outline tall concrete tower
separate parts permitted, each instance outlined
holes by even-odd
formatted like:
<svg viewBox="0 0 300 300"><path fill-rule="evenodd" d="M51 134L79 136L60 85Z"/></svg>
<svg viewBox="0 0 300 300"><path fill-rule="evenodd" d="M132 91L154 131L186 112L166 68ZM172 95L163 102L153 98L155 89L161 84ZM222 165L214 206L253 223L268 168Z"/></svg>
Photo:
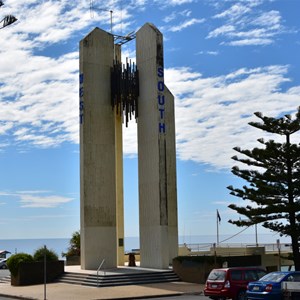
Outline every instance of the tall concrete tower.
<svg viewBox="0 0 300 300"><path fill-rule="evenodd" d="M177 221L176 163L174 109L174 98L164 84L163 36L154 25L147 23L136 33L136 50L140 89L138 127L138 159L139 181L139 204L141 267L167 268L172 258L177 255L178 244Z"/></svg>
<svg viewBox="0 0 300 300"><path fill-rule="evenodd" d="M116 170L116 143L115 136L116 128L115 115L110 103L110 74L113 63L113 50L114 40L111 34L97 28L80 42L80 175L81 189L80 193L81 201L81 264L83 269L97 269L103 258L109 267L116 266L117 262L116 249L117 249L116 196L117 175Z"/></svg>
<svg viewBox="0 0 300 300"><path fill-rule="evenodd" d="M147 23L136 34L137 71L133 71L130 64L125 70L119 63L121 54L120 46L114 44L114 36L100 29L96 28L80 42L80 152L81 260L82 269L97 269L101 261L105 258L105 267L109 268L124 264L124 226L122 136L122 118L128 120L128 114L135 113L138 125L139 201L140 243L141 266L155 268L167 268L178 251L176 172L175 130L174 113L174 98L164 84L163 41L162 35L154 25Z"/></svg>

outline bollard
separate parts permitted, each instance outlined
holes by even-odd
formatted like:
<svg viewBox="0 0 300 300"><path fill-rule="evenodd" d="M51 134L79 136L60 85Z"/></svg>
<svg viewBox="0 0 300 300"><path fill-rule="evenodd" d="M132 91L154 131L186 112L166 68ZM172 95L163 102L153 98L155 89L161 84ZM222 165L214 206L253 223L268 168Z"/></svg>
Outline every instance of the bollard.
<svg viewBox="0 0 300 300"><path fill-rule="evenodd" d="M129 262L128 266L132 266L130 267L135 266L136 266L135 260L135 256L134 253L129 253Z"/></svg>

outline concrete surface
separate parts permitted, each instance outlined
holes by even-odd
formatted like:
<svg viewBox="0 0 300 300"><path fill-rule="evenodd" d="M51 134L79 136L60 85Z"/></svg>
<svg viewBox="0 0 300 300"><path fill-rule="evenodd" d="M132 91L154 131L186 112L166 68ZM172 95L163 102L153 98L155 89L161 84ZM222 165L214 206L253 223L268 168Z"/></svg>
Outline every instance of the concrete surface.
<svg viewBox="0 0 300 300"><path fill-rule="evenodd" d="M74 300L105 299L132 299L156 297L169 295L192 294L200 294L203 290L203 285L183 282L176 282L172 283L162 283L142 285L136 285L112 287L94 288L96 287L88 287L76 285L59 283L47 284L46 287L46 299L51 300L66 300L70 299ZM40 285L17 287L12 286L9 284L0 284L0 296L11 296L15 298L26 299L44 299L44 285Z"/></svg>
<svg viewBox="0 0 300 300"><path fill-rule="evenodd" d="M118 299L134 299L177 295L186 294L199 294L203 293L204 285L184 282L172 282L170 283L162 283L138 285L134 285L110 287L102 287L98 288L94 287L88 287L79 285L60 283L46 284L46 300L83 300ZM0 296L6 296L19 299L27 299L44 300L44 290L45 286L43 284L39 285L24 286L18 287L12 286L8 283L0 283ZM70 266L66 267L66 272L81 272L93 274L96 272L95 271L81 270L79 266ZM127 272L132 269L124 268L124 270L119 270L119 272Z"/></svg>

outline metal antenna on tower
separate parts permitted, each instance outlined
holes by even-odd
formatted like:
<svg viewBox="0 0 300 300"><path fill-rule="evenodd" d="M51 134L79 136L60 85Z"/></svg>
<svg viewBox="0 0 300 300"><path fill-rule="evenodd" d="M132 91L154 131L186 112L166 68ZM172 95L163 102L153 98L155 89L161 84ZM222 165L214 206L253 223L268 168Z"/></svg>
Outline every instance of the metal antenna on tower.
<svg viewBox="0 0 300 300"><path fill-rule="evenodd" d="M110 29L112 35L113 22L113 19L112 14L113 16L113 11L112 10L104 9L99 9L97 10L104 11L108 12L109 10L110 14Z"/></svg>
<svg viewBox="0 0 300 300"><path fill-rule="evenodd" d="M113 10L103 9L99 8L96 10L110 12L110 29L112 35L113 21ZM94 18L94 1L92 0L90 0L90 12L91 18Z"/></svg>
<svg viewBox="0 0 300 300"><path fill-rule="evenodd" d="M124 36L122 35L113 34L113 10L105 9L101 8L97 8L97 10L102 11L110 12L110 29L111 33L114 37L115 44L120 45L122 45L136 38L135 33L134 31L133 31ZM94 17L93 12L95 10L94 7L94 1L92 0L90 0L90 11L92 19Z"/></svg>
<svg viewBox="0 0 300 300"><path fill-rule="evenodd" d="M90 0L90 15L93 20L94 17L93 4L93 0Z"/></svg>

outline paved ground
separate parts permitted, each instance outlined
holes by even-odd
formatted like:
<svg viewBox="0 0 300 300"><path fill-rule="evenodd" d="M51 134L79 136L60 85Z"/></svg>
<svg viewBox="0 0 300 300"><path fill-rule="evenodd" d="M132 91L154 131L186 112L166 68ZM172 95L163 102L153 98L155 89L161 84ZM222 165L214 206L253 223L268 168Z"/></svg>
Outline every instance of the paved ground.
<svg viewBox="0 0 300 300"><path fill-rule="evenodd" d="M164 283L141 285L96 288L92 287L86 287L75 285L59 283L47 284L46 289L46 300L72 300L107 299L133 299L171 295L176 295L186 293L195 293L200 294L203 289L202 286L194 284L181 282L174 283ZM5 296L12 296L23 299L44 299L44 285L39 285L19 287L14 287L10 285L2 285L0 287L0 295Z"/></svg>
<svg viewBox="0 0 300 300"><path fill-rule="evenodd" d="M112 287L103 287L99 288L82 286L78 285L59 283L46 284L46 298L45 295L45 285L37 285L16 287L9 284L0 284L0 296L11 296L18 299L55 300L83 300L118 299L132 299L147 298L170 295L189 294L201 294L203 291L204 285L182 282L174 282L170 283L162 283L139 285L120 286ZM81 271L77 268L70 268L65 271Z"/></svg>

